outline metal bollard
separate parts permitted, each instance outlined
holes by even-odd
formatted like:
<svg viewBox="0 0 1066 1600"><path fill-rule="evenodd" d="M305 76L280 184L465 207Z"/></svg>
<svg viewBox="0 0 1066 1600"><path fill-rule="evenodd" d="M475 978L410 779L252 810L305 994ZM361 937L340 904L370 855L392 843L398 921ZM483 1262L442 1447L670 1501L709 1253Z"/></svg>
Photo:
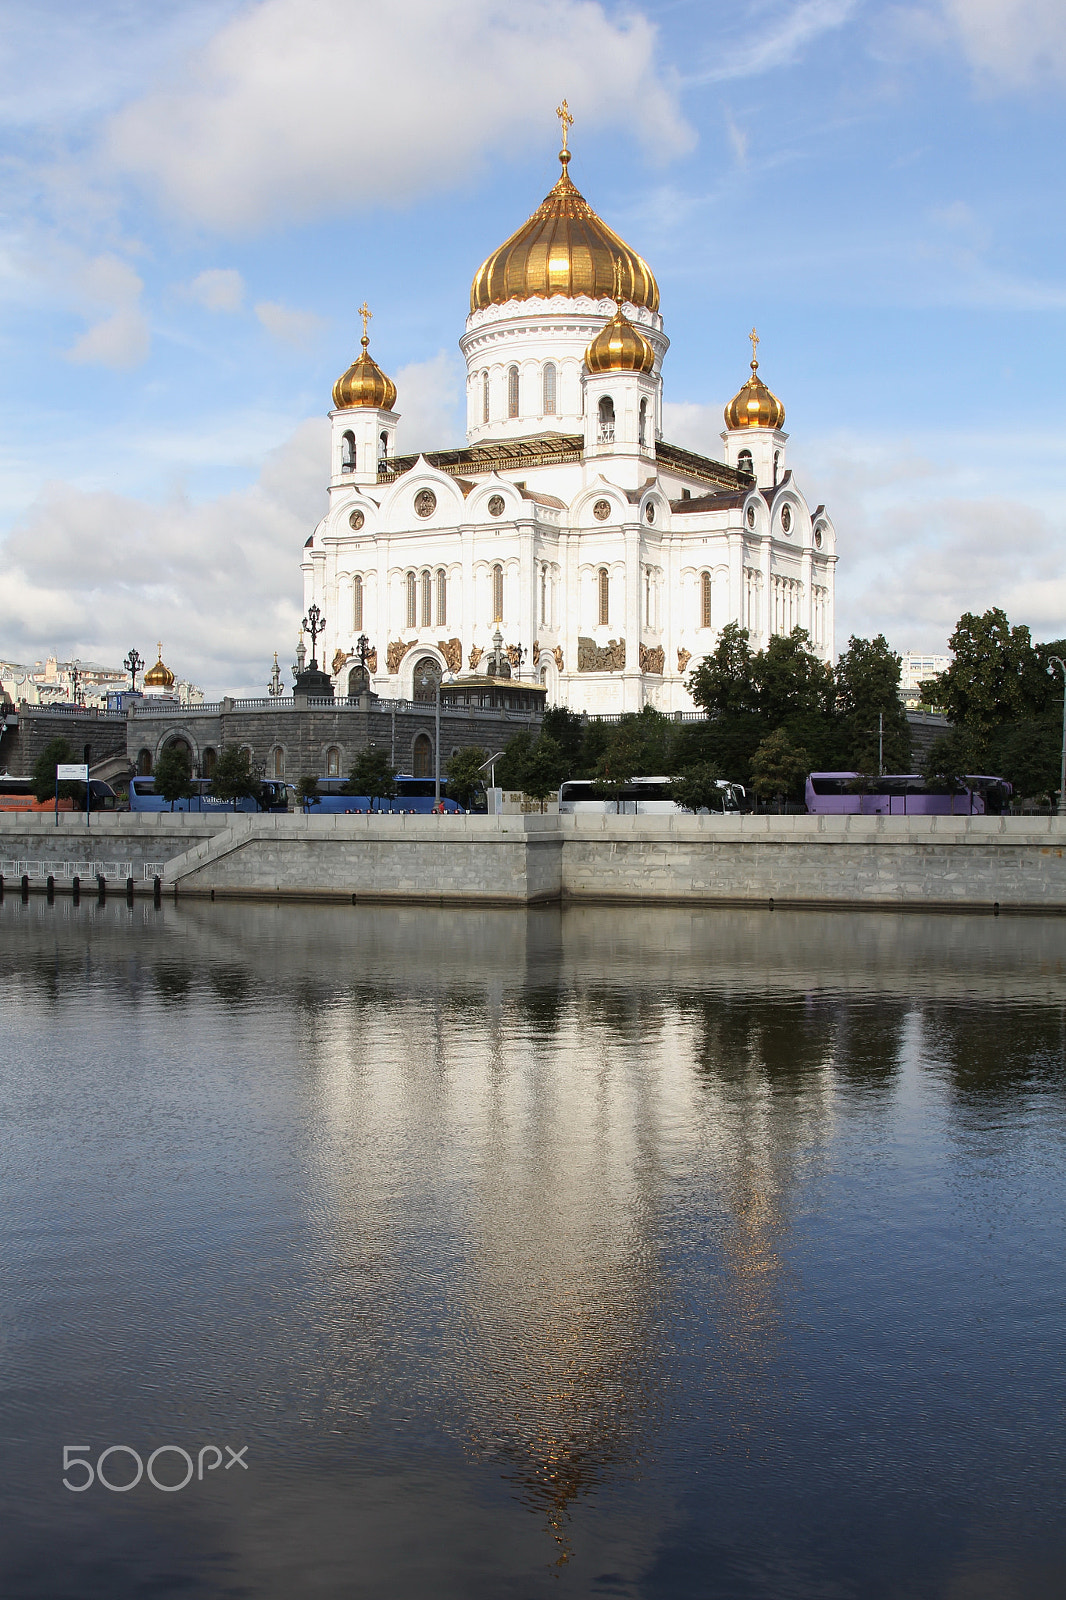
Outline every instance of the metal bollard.
<svg viewBox="0 0 1066 1600"><path fill-rule="evenodd" d="M55 888L54 875L48 875L46 882L46 888L47 900L50 905L54 902Z"/></svg>
<svg viewBox="0 0 1066 1600"><path fill-rule="evenodd" d="M0 902L2 902L4 897L4 878L2 873L0 873Z"/></svg>
<svg viewBox="0 0 1066 1600"><path fill-rule="evenodd" d="M134 899L134 881L132 877L128 877L126 881L126 900L128 905L132 907Z"/></svg>
<svg viewBox="0 0 1066 1600"><path fill-rule="evenodd" d="M103 874L97 873L96 876L98 899L99 903L104 903L106 900L106 879Z"/></svg>
<svg viewBox="0 0 1066 1600"><path fill-rule="evenodd" d="M80 893L81 881L79 876L75 875L72 880L72 896L74 905L78 905L80 901Z"/></svg>
<svg viewBox="0 0 1066 1600"><path fill-rule="evenodd" d="M153 877L153 901L156 908L160 907L161 901L161 877L157 875Z"/></svg>
<svg viewBox="0 0 1066 1600"><path fill-rule="evenodd" d="M27 874L23 874L21 878L21 897L24 903L28 901L29 893L29 878Z"/></svg>

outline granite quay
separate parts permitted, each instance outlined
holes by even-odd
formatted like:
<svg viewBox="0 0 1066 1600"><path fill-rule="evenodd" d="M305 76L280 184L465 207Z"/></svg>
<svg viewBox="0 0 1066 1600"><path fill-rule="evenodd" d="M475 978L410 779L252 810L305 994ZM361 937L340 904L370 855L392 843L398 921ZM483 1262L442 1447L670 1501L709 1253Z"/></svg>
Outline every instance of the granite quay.
<svg viewBox="0 0 1066 1600"><path fill-rule="evenodd" d="M149 893L156 874L167 893L195 896L521 905L556 902L639 904L661 903L1066 913L1066 820L1056 817L919 817L701 816L649 817L515 816L483 817L136 814L99 817L88 830L76 814L61 815L58 830L49 814L0 816L0 849L6 877L22 877L12 863L34 862L31 887L42 887L48 864L92 859L130 862L135 885ZM57 890L70 887L54 872Z"/></svg>

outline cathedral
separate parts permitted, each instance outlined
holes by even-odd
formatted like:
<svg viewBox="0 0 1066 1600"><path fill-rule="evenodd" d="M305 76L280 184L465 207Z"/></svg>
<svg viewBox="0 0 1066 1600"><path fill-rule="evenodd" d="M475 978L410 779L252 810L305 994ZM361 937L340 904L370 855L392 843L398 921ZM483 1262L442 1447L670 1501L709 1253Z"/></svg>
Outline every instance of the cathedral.
<svg viewBox="0 0 1066 1600"><path fill-rule="evenodd" d="M370 355L365 303L361 354L334 385L328 511L304 547L304 600L325 615L319 654L340 697L368 687L383 699L424 699L442 679L515 678L546 691L546 702L593 714L692 710L685 678L731 621L748 628L753 648L802 625L819 657L833 660L835 532L823 506L812 511L787 466L783 405L760 378L753 330L751 376L726 408L720 461L671 444L662 435L662 368L668 345L652 269L594 211L569 178L568 112L563 102L559 178L541 205L476 271L461 348L467 364L467 444L414 456L395 454L398 390Z"/></svg>

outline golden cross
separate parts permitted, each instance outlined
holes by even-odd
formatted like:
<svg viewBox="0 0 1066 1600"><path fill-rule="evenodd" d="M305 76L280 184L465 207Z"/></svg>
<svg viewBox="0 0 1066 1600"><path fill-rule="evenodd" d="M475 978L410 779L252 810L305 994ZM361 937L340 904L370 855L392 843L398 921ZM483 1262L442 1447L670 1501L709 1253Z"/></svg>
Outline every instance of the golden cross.
<svg viewBox="0 0 1066 1600"><path fill-rule="evenodd" d="M368 336L367 325L373 314L371 312L365 299L358 313L362 318L363 324L363 344L369 343Z"/></svg>
<svg viewBox="0 0 1066 1600"><path fill-rule="evenodd" d="M568 149L568 132L574 121L574 117L569 112L565 97L556 111L556 115L560 118L562 131L562 147L564 151Z"/></svg>
<svg viewBox="0 0 1066 1600"><path fill-rule="evenodd" d="M752 346L752 366L753 370L758 366L757 357L757 347L760 341L754 325L749 336Z"/></svg>
<svg viewBox="0 0 1066 1600"><path fill-rule="evenodd" d="M161 661L162 659L162 646L160 641L157 646L158 652L158 660Z"/></svg>

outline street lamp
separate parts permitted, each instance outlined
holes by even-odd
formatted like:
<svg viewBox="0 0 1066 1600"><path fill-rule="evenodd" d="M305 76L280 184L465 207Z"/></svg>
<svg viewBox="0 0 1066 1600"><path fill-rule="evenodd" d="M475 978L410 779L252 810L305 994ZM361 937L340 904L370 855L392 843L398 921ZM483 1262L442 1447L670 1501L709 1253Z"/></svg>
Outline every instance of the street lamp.
<svg viewBox="0 0 1066 1600"><path fill-rule="evenodd" d="M1060 779L1057 811L1060 816L1066 815L1066 663L1059 656L1051 655L1049 659L1048 674L1054 676L1052 663L1056 664L1063 675L1064 686L1063 709L1063 733L1060 772Z"/></svg>
<svg viewBox="0 0 1066 1600"><path fill-rule="evenodd" d="M130 693L136 693L136 677L146 663L134 646L124 660L123 664L126 670L130 672L131 678Z"/></svg>
<svg viewBox="0 0 1066 1600"><path fill-rule="evenodd" d="M82 663L77 659L70 661L70 670L72 702L75 706L80 705L80 684Z"/></svg>
<svg viewBox="0 0 1066 1600"><path fill-rule="evenodd" d="M302 625L305 630L310 632L312 641L312 652L310 668L313 672L317 668L316 651L316 641L318 636L324 633L326 621L317 604L312 603Z"/></svg>
<svg viewBox="0 0 1066 1600"><path fill-rule="evenodd" d="M282 681L281 672L276 651L275 650L272 674L268 683L268 695L274 700L284 695L284 685Z"/></svg>
<svg viewBox="0 0 1066 1600"><path fill-rule="evenodd" d="M431 682L435 682L435 738L434 749L435 779L434 796L435 808L439 807L441 798L440 743L441 686L444 681L455 682L455 673L448 672L440 676L430 674L424 671L421 678L422 688L428 688Z"/></svg>

